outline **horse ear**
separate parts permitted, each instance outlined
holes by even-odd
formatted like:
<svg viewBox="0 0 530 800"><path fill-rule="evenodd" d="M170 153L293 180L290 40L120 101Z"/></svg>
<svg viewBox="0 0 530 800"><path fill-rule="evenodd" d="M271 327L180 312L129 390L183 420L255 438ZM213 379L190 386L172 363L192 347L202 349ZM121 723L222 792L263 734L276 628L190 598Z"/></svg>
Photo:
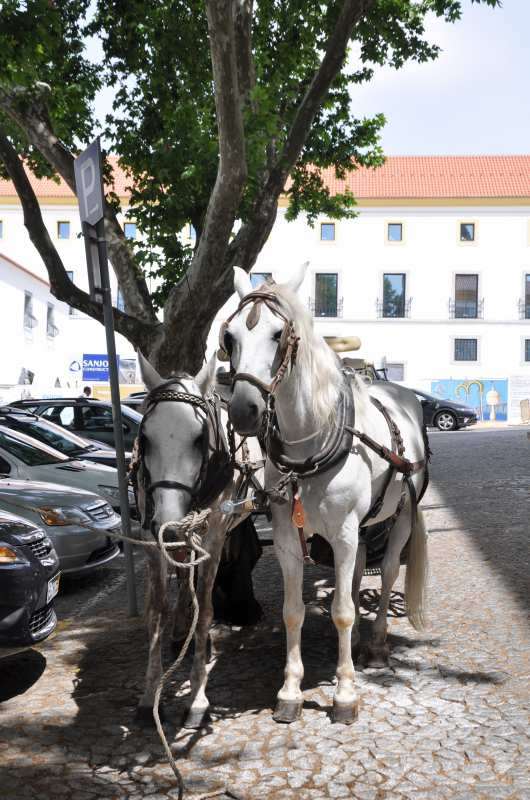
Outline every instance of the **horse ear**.
<svg viewBox="0 0 530 800"><path fill-rule="evenodd" d="M216 363L216 354L214 354L208 362L204 363L200 370L195 377L194 380L203 396L212 383L215 377Z"/></svg>
<svg viewBox="0 0 530 800"><path fill-rule="evenodd" d="M252 291L252 286L250 278L247 272L245 272L242 268L235 266L234 268L234 288L241 300Z"/></svg>
<svg viewBox="0 0 530 800"><path fill-rule="evenodd" d="M148 391L151 391L163 382L162 378L155 369L143 355L141 351L137 350L141 377Z"/></svg>
<svg viewBox="0 0 530 800"><path fill-rule="evenodd" d="M306 273L308 267L310 262L306 261L299 266L294 272L290 279L287 283L288 288L293 292L296 293L299 289L305 277Z"/></svg>

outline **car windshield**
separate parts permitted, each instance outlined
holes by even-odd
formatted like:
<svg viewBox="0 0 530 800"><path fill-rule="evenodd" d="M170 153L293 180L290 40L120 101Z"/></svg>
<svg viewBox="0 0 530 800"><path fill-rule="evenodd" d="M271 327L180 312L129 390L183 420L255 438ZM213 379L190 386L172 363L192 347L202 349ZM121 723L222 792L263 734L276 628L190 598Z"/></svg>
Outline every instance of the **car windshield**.
<svg viewBox="0 0 530 800"><path fill-rule="evenodd" d="M58 451L23 434L1 427L0 430L0 449L13 456L29 466L39 466L51 464L63 463L69 460L67 457Z"/></svg>
<svg viewBox="0 0 530 800"><path fill-rule="evenodd" d="M17 416L13 414L7 419L5 424L9 427L26 434L34 439L44 443L64 454L69 457L74 457L87 452L91 449L87 443L82 439L74 434L65 432L65 430L59 426L40 418L36 418Z"/></svg>
<svg viewBox="0 0 530 800"><path fill-rule="evenodd" d="M139 425L142 419L142 415L136 411L129 407L122 405L121 407L122 415L126 417L131 421L138 425Z"/></svg>

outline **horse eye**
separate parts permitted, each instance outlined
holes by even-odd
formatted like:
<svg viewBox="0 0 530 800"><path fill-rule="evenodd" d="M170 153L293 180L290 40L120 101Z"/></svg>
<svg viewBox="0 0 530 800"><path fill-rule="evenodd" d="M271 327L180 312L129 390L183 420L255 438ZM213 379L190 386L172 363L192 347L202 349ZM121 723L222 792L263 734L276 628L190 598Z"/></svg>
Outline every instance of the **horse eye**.
<svg viewBox="0 0 530 800"><path fill-rule="evenodd" d="M283 330L279 330L274 333L272 338L275 342L279 342L281 338Z"/></svg>
<svg viewBox="0 0 530 800"><path fill-rule="evenodd" d="M199 448L197 449L202 449L203 439L203 433L201 433L195 438L194 443L194 447Z"/></svg>

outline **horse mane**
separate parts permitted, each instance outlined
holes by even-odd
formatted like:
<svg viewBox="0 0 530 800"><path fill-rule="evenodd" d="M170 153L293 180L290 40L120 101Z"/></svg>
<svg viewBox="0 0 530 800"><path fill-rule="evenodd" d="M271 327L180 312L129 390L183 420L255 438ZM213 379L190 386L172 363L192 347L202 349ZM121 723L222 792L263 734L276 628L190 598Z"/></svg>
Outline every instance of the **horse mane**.
<svg viewBox="0 0 530 800"><path fill-rule="evenodd" d="M297 295L284 284L275 284L267 288L278 297L282 310L288 318L294 321L296 335L300 337L295 366L290 376L297 382L299 391L310 381L310 393L313 414L318 425L324 426L335 422L337 404L343 380L340 360L327 344L322 336L315 332L312 318L309 312L300 301ZM363 382L356 375L353 380L356 399L365 405L368 398L367 390Z"/></svg>

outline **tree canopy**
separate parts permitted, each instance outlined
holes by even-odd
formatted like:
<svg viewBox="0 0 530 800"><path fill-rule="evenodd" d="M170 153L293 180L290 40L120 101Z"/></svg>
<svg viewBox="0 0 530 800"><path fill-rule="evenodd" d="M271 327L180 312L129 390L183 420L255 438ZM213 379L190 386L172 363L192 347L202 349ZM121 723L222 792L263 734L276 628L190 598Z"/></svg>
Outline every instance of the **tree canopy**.
<svg viewBox="0 0 530 800"><path fill-rule="evenodd" d="M48 269L52 290L57 297L99 319L102 311L86 294L71 283L43 223L37 201L25 176L24 166L39 176L61 175L73 189L73 158L99 132L130 176L131 212L142 234L133 245L125 240L117 219L118 197L107 195L106 224L110 258L124 296L125 312L115 311L116 328L152 357L160 369L196 369L201 360L201 345L214 316L232 291L232 265L251 269L275 222L278 197L285 190L290 200L288 218L305 213L310 223L320 214L339 219L355 215L355 198L348 193L331 196L318 170L333 166L339 178L358 166L377 167L384 160L378 137L385 120L382 113L368 120L355 114L355 86L370 80L378 67L387 63L398 69L408 61L426 61L437 57L439 46L426 40L425 23L430 14L456 23L462 12L462 0L329 0L318 3L296 0L102 0L4 0L0 7L0 158L20 197L29 233ZM113 110L104 121L94 118L94 98L104 88L114 92ZM197 233L193 247L177 234L190 222ZM156 290L149 294L147 277L155 277ZM190 307L189 289L201 301ZM90 58L98 46L102 56ZM499 0L481 0L493 7Z"/></svg>

